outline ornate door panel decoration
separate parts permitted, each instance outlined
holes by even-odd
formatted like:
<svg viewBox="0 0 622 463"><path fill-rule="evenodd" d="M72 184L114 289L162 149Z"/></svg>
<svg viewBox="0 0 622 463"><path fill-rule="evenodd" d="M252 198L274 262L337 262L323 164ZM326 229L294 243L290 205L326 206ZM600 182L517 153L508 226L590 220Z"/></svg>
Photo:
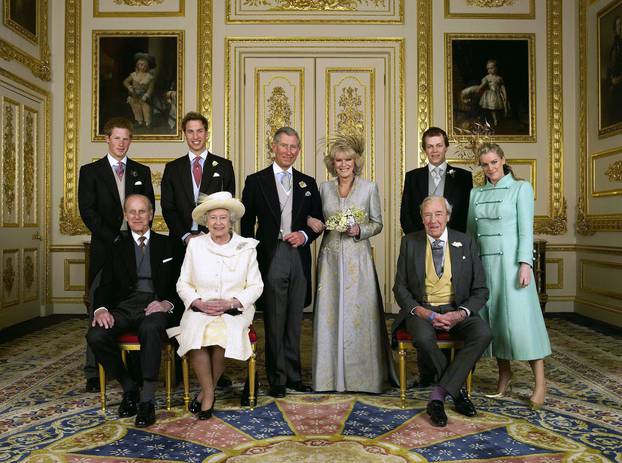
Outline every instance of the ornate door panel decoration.
<svg viewBox="0 0 622 463"><path fill-rule="evenodd" d="M336 132L362 136L366 141L366 151L364 155L366 159L364 176L375 181L375 120L378 116L376 112L376 72L375 68L351 67L347 68L327 67L324 72L326 92L325 116L326 126L323 138L327 139Z"/></svg>
<svg viewBox="0 0 622 463"><path fill-rule="evenodd" d="M272 137L276 130L285 126L296 128L302 138L304 133L300 130L304 127L303 103L304 99L304 83L305 79L304 68L257 68L254 72L254 93L257 99L257 111L256 124L254 130L256 137L255 154L256 168L261 168L269 162ZM304 164L302 156L300 163Z"/></svg>
<svg viewBox="0 0 622 463"><path fill-rule="evenodd" d="M38 169L36 169L36 163L35 150L39 143L38 136L38 115L36 110L25 106L23 113L23 161L22 184L23 193L22 198L22 226L37 226L38 210L38 200L37 181Z"/></svg>
<svg viewBox="0 0 622 463"><path fill-rule="evenodd" d="M170 16L183 16L185 8L185 0L93 0L93 17L147 17Z"/></svg>
<svg viewBox="0 0 622 463"><path fill-rule="evenodd" d="M41 308L45 306L47 257L45 247L51 234L47 228L51 189L49 176L51 127L50 106L50 95L43 90L7 71L0 69L0 177L2 181L0 188L0 215L1 219L0 236L0 251L2 258L0 265L0 329L42 315ZM18 306L3 312L7 306Z"/></svg>
<svg viewBox="0 0 622 463"><path fill-rule="evenodd" d="M35 248L30 248L28 249L23 249L22 256L23 256L21 268L22 270L22 302L28 302L36 300L38 297L38 289L39 285L38 280L39 271L38 264L38 250Z"/></svg>
<svg viewBox="0 0 622 463"><path fill-rule="evenodd" d="M1 303L1 308L4 309L19 303L19 249L4 249L2 252L2 270L1 268L2 277L1 294L2 292Z"/></svg>
<svg viewBox="0 0 622 463"><path fill-rule="evenodd" d="M226 20L227 24L260 23L345 23L403 24L404 10L404 0L226 0Z"/></svg>
<svg viewBox="0 0 622 463"><path fill-rule="evenodd" d="M18 187L18 159L19 145L18 134L22 133L20 125L20 108L17 102L4 97L2 105L2 180L1 196L2 218L2 227L18 227L18 195L17 191Z"/></svg>

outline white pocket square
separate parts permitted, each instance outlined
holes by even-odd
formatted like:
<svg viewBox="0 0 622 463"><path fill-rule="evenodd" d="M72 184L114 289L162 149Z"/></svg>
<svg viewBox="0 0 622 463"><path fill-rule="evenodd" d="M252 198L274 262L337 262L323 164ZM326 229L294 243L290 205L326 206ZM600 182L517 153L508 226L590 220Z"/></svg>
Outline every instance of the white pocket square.
<svg viewBox="0 0 622 463"><path fill-rule="evenodd" d="M140 181L136 181L134 184L135 186L138 185L142 185L142 181L138 180Z"/></svg>
<svg viewBox="0 0 622 463"><path fill-rule="evenodd" d="M311 196L311 192L310 191L306 191L305 194L305 196Z"/></svg>
<svg viewBox="0 0 622 463"><path fill-rule="evenodd" d="M220 174L217 172L216 171L213 175L213 177L220 177Z"/></svg>
<svg viewBox="0 0 622 463"><path fill-rule="evenodd" d="M162 259L162 263L168 263L166 262L172 261L172 259L174 258L171 257L167 258L163 260Z"/></svg>

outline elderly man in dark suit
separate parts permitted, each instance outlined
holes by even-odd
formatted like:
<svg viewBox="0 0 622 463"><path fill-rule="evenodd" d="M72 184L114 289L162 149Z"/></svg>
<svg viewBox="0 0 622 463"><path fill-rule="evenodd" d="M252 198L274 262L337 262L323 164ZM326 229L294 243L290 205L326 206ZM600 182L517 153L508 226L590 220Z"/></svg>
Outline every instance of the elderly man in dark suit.
<svg viewBox="0 0 622 463"><path fill-rule="evenodd" d="M476 244L467 234L446 228L451 215L451 207L445 198L437 196L425 198L421 205L421 214L425 230L405 235L402 240L393 290L396 301L401 309L393 325L395 331L403 322L413 337L416 346L421 355L433 369L437 382L432 391L426 410L435 426L447 425L447 416L444 410L444 401L447 394L452 397L457 411L466 416L474 416L477 412L462 387L468 375L491 341L491 332L486 322L477 315L486 302L489 292L485 285L486 280ZM436 330L447 331L464 342L453 361L449 361L436 344Z"/></svg>
<svg viewBox="0 0 622 463"><path fill-rule="evenodd" d="M470 191L472 187L472 174L467 171L447 164L446 155L449 145L448 137L445 131L438 127L430 127L422 135L421 146L428 159L428 165L407 172L405 176L400 212L400 221L404 234L424 229L419 208L424 198L428 196L444 196L453 207L453 211L448 227L461 232L466 232L466 223L469 203ZM433 382L433 371L418 352L418 363L420 375L420 386L425 387Z"/></svg>
<svg viewBox="0 0 622 463"><path fill-rule="evenodd" d="M271 146L274 161L272 165L246 178L242 199L246 212L241 221L241 234L246 237L254 237L260 241L257 249L259 266L264 284L264 291L260 306L264 312L267 375L270 385L270 396L284 398L287 388L300 392L310 392L311 388L301 382L300 351L300 336L303 308L311 302L311 264L310 243L319 236L307 224L307 217L313 217L323 221L321 200L315 180L292 167L301 151L299 134L291 127L282 127L275 132Z"/></svg>
<svg viewBox="0 0 622 463"><path fill-rule="evenodd" d="M208 135L208 121L203 115L197 112L189 112L184 117L181 123L187 145L189 149L188 153L166 164L161 183L161 201L162 213L170 232L170 236L178 243L178 248L183 253L189 240L193 237L206 232L206 228L192 220L192 212L197 204L199 193L210 194L221 191L228 191L235 197L235 177L231 161L209 152L206 147Z"/></svg>
<svg viewBox="0 0 622 463"><path fill-rule="evenodd" d="M179 318L183 309L176 292L176 284L179 267L169 239L150 230L149 225L153 217L153 209L150 200L146 196L133 194L127 197L124 206L125 215L131 233L125 233L113 244L110 255L102 272L102 281L95 293L95 310L92 325L87 334L87 341L99 362L104 366L107 375L119 381L124 391L123 398L119 408L119 417L136 416L135 425L139 427L147 427L155 422L154 394L159 372L163 343L167 338L165 330L173 313ZM143 381L142 389L139 394L138 386L124 367L117 341L118 336L128 331L136 331L141 345L140 358Z"/></svg>
<svg viewBox="0 0 622 463"><path fill-rule="evenodd" d="M108 154L99 160L82 166L79 174L78 197L79 209L82 220L91 232L91 241L89 263L89 302L92 310L94 292L100 282L100 274L113 243L118 237L121 230L128 230L123 211L123 203L127 195L138 193L148 197L154 207L155 203L154 193L149 167L132 160L126 156L132 140L133 128L131 122L124 118L112 118L104 126L105 140L108 146ZM99 390L98 374L95 359L87 347L85 368L86 386L87 392L95 392Z"/></svg>

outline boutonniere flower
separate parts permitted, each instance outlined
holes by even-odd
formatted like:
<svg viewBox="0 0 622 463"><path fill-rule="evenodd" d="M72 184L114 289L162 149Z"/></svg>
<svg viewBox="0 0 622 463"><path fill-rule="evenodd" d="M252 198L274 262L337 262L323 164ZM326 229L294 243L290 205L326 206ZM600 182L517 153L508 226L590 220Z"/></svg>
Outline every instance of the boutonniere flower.
<svg viewBox="0 0 622 463"><path fill-rule="evenodd" d="M451 245L458 248L461 247L462 247L462 243L457 241L456 242L452 242Z"/></svg>
<svg viewBox="0 0 622 463"><path fill-rule="evenodd" d="M306 188L307 185L306 184L304 181L300 181L299 184L300 187L302 188Z"/></svg>
<svg viewBox="0 0 622 463"><path fill-rule="evenodd" d="M454 169L450 169L448 172L449 175L453 177L455 173L455 170Z"/></svg>
<svg viewBox="0 0 622 463"><path fill-rule="evenodd" d="M138 173L134 170L131 170L130 172L130 176L135 178L138 177Z"/></svg>
<svg viewBox="0 0 622 463"><path fill-rule="evenodd" d="M211 165L214 167L218 165L218 163L215 159L214 161L212 161Z"/></svg>

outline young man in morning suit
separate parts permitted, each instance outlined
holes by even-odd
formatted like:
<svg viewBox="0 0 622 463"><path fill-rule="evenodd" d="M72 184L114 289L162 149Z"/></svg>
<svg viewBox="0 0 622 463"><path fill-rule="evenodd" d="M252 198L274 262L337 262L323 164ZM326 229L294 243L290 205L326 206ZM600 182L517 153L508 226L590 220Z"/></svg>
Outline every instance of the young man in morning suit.
<svg viewBox="0 0 622 463"><path fill-rule="evenodd" d="M439 196L432 196L424 199L421 206L421 214L425 230L407 234L402 239L393 291L400 310L393 325L394 332L403 322L412 336L418 351L431 367L438 379L432 391L427 407L427 412L434 426L444 426L448 423L443 404L447 395L452 397L456 411L468 417L476 416L476 410L462 387L468 375L492 339L491 331L486 321L479 317L478 312L485 304L489 294L486 284L486 279L476 243L466 234L447 228L452 211L446 199ZM436 330L449 332L454 337L462 340L464 344L451 362L437 346Z"/></svg>
<svg viewBox="0 0 622 463"><path fill-rule="evenodd" d="M136 416L135 423L136 427L145 427L155 423L155 389L160 368L162 347L167 338L165 330L171 316L177 319L170 324L178 323L184 307L177 295L176 284L180 266L174 255L169 237L150 231L150 223L153 218L152 204L146 196L134 194L127 196L123 210L131 231L122 233L120 237L112 246L102 273L101 283L94 296L95 309L92 325L87 334L87 341L99 361L104 367L107 375L119 381L123 389L123 399L119 407L119 417ZM128 330L136 331L141 345L139 354L143 381L141 392L123 364L117 338Z"/></svg>
<svg viewBox="0 0 622 463"><path fill-rule="evenodd" d="M208 135L208 121L203 115L197 112L188 112L182 120L181 124L189 151L184 155L166 164L161 183L161 201L162 213L169 230L169 235L174 243L174 248L178 257L182 262L188 240L207 232L205 227L194 222L192 218L192 213L198 202L200 192L207 195L221 191L228 191L235 197L235 177L232 162L208 151L206 147ZM231 386L231 380L223 374L219 379L218 386Z"/></svg>
<svg viewBox="0 0 622 463"><path fill-rule="evenodd" d="M89 302L93 311L93 294L99 283L101 270L114 242L118 237L121 230L127 230L127 224L124 219L123 204L126 196L135 193L142 194L149 198L153 207L155 207L155 200L149 167L129 159L127 155L132 139L133 129L131 122L124 118L112 118L104 126L105 140L108 146L108 154L99 160L82 166L79 173L78 201L81 218L91 232L91 243L89 261ZM84 368L87 392L98 392L99 388L97 364L90 350L87 346L86 361Z"/></svg>
<svg viewBox="0 0 622 463"><path fill-rule="evenodd" d="M449 145L449 141L445 131L437 127L430 127L423 133L421 145L428 159L428 165L406 172L400 214L400 220L404 235L424 228L419 208L424 198L434 195L445 197L452 206L453 210L449 227L460 232L466 232L466 225L470 193L472 186L472 175L468 171L449 165L446 160L446 155ZM419 386L426 387L434 381L432 371L418 353L418 364L420 376Z"/></svg>
<svg viewBox="0 0 622 463"><path fill-rule="evenodd" d="M303 308L311 302L311 261L310 244L319 236L307 224L308 215L323 221L321 200L315 179L292 168L301 150L299 135L293 128L284 127L276 130L270 147L275 159L272 165L246 178L242 199L246 212L241 221L241 235L247 237L254 237L260 241L257 248L258 262L264 285L261 306L264 314L265 332L266 368L270 387L269 393L274 397L284 397L288 388L301 392L310 392L312 388L302 383L300 360L300 336Z"/></svg>
<svg viewBox="0 0 622 463"><path fill-rule="evenodd" d="M208 132L208 120L198 112L189 112L183 118L181 124L189 150L188 153L166 164L161 183L161 201L162 213L170 233L182 255L189 240L193 237L208 231L192 220L192 211L196 207L199 193L210 194L221 191L228 191L235 197L235 177L231 161L209 152L206 147Z"/></svg>
<svg viewBox="0 0 622 463"><path fill-rule="evenodd" d="M447 164L446 158L449 142L446 132L438 127L430 127L423 133L421 145L428 159L428 165L406 172L400 214L400 221L404 234L424 229L419 210L419 206L425 197L433 195L445 197L452 206L453 211L449 227L465 233L470 193L472 186L472 176L470 172Z"/></svg>

